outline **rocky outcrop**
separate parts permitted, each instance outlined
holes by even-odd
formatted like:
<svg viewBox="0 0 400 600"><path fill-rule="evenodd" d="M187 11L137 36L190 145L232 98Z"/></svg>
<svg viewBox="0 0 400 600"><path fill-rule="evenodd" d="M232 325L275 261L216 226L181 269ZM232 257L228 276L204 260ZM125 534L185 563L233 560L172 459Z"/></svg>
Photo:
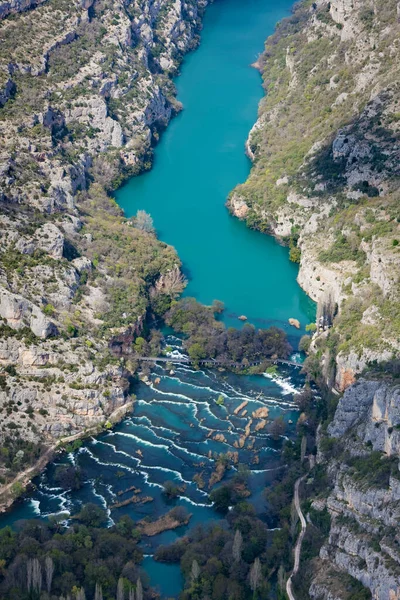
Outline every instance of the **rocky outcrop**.
<svg viewBox="0 0 400 600"><path fill-rule="evenodd" d="M22 12L31 8L33 8L40 4L48 0L2 0L0 3L0 19L5 18L8 14Z"/></svg>
<svg viewBox="0 0 400 600"><path fill-rule="evenodd" d="M20 330L29 327L33 334L39 338L45 339L58 333L56 326L53 322L44 315L40 308L19 295L13 294L3 289L0 289L0 316L6 323L10 327L15 330Z"/></svg>
<svg viewBox="0 0 400 600"><path fill-rule="evenodd" d="M337 598L346 598L345 591L341 596L340 586L333 582L340 580L340 573L347 573L371 590L372 596L377 600L396 599L400 598L400 555L398 549L399 540L397 528L400 517L400 428L399 387L377 381L361 380L346 391L340 400L333 420L328 427L328 434L341 450L339 455L325 463L326 457L322 451L319 455L319 462L326 465L332 487L325 504L313 503L317 511L326 506L331 516L331 526L328 538L321 550L319 562L310 590L311 598L327 600L332 598L332 587L336 589Z"/></svg>

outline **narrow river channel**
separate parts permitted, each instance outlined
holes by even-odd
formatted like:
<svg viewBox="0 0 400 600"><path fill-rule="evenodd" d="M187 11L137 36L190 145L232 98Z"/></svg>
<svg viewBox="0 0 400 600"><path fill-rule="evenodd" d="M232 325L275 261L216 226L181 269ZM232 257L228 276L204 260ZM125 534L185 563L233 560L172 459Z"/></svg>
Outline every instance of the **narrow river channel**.
<svg viewBox="0 0 400 600"><path fill-rule="evenodd" d="M297 267L288 261L288 250L269 237L247 229L245 225L229 215L224 205L227 195L236 184L245 181L251 166L244 153L245 139L257 115L257 105L263 94L259 73L251 67L273 27L290 10L291 0L218 0L207 9L200 48L187 57L177 80L178 96L186 108L169 126L156 149L154 167L150 172L128 182L115 196L129 217L141 208L151 213L161 239L176 246L190 280L186 293L207 304L218 298L226 304L226 324L239 326L238 315L244 314L257 326L279 325L286 329L295 348L301 333L287 326L289 316L299 319L303 327L315 317L315 307L296 283ZM268 407L270 419L283 414L288 424L288 435L293 434L297 415L292 394L302 386L303 380L297 368L282 368L278 377L263 376L243 377L205 370L198 372L182 364L171 373L157 366L148 383L139 383L134 413L112 431L86 441L78 451L60 457L35 481L36 489L25 499L0 518L0 527L23 518L43 518L58 511L77 512L84 502L96 502L108 508L110 524L126 512L135 520L148 516L155 519L176 505L183 505L192 515L189 527L219 519L208 500L208 481L215 466L212 457L215 453L238 452L238 460L252 469L251 498L261 517L264 511L263 490L273 476L279 460L280 442L275 442L265 430L255 431L253 425L249 439L243 448L238 448L238 439L244 432L249 418L233 411L246 400L247 415L261 407ZM145 555L144 566L153 584L167 597L178 596L182 584L178 566L158 564L151 558L157 545L168 543L185 533L186 527L145 539L142 545ZM85 483L79 491L65 492L56 486L54 474L57 464L78 464L85 472ZM141 490L140 498L151 497L153 501L116 508L109 508L127 497L123 492L134 486ZM168 502L161 486L167 479L187 487L181 498ZM166 342L174 353L181 353L180 340L170 334ZM192 479L199 473L206 484L201 490ZM226 477L231 477L236 470L231 468Z"/></svg>
<svg viewBox="0 0 400 600"><path fill-rule="evenodd" d="M257 115L257 107L263 93L260 75L251 65L263 48L264 41L279 19L288 14L292 0L218 0L207 9L200 48L188 56L177 80L178 96L185 109L169 126L156 149L154 170L140 177L132 179L117 192L116 199L129 217L141 208L151 214L161 239L175 246L191 281L185 293L208 305L217 298L226 304L229 325L238 326L237 316L246 315L254 325L265 326L274 322L286 328L289 317L297 318L304 327L314 316L314 305L296 283L297 266L289 262L287 249L277 244L273 238L250 230L226 211L225 200L235 185L246 181L251 165L244 152L245 141Z"/></svg>

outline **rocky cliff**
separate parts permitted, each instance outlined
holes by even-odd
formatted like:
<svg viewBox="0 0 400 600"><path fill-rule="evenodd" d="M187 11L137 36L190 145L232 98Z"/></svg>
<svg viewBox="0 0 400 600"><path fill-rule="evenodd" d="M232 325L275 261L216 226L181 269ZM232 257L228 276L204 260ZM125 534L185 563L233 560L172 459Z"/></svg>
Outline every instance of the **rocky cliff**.
<svg viewBox="0 0 400 600"><path fill-rule="evenodd" d="M180 109L172 79L185 52L197 45L206 0L47 0L35 1L0 1L0 303L0 463L2 483L35 460L46 445L106 424L110 416L119 416L132 405L129 390L130 371L124 360L109 353L110 340L128 332L139 333L150 306L168 306L168 300L180 291L179 261L174 249L158 241L150 225L124 218L108 193L127 177L149 167L154 143L173 114Z"/></svg>
<svg viewBox="0 0 400 600"><path fill-rule="evenodd" d="M362 2L351 0L306 0L296 5L292 16L279 24L275 34L267 40L265 50L259 61L267 94L260 106L258 120L249 136L247 151L254 164L248 181L234 190L228 202L231 211L250 226L273 234L291 246L291 259L300 263L299 283L318 304L318 331L312 347L323 364L325 380L343 391L370 362L390 360L400 354L400 217L398 200L399 186L399 121L400 79L398 49L400 40L399 7L395 0L369 0ZM336 376L330 369L333 354L336 359Z"/></svg>
<svg viewBox="0 0 400 600"><path fill-rule="evenodd" d="M331 516L330 535L321 550L310 591L311 598L348 598L340 583L344 573L348 573L369 589L376 600L395 600L400 598L400 541L397 529L400 517L400 388L383 382L361 380L348 389L339 402L334 419L328 427L327 438L320 440L319 463L326 466L332 487L327 498L315 500L314 505L319 510L326 506Z"/></svg>

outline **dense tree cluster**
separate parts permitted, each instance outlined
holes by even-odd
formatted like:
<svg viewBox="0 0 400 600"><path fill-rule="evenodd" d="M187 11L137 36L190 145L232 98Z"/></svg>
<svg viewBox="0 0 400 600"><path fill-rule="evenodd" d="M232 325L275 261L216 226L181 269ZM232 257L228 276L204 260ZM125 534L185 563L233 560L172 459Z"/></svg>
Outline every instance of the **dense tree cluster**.
<svg viewBox="0 0 400 600"><path fill-rule="evenodd" d="M202 305L192 298L184 298L174 303L166 316L166 323L177 331L187 336L184 344L192 360L214 359L230 361L241 363L245 367L252 362L261 361L273 357L287 358L290 354L292 349L286 338L286 334L281 330L275 327L257 330L254 326L246 323L242 329L230 328L226 330L225 325L215 318L215 313L221 312L220 303L207 307Z"/></svg>
<svg viewBox="0 0 400 600"><path fill-rule="evenodd" d="M254 508L248 502L241 502L228 513L227 522L222 525L214 525L208 528L198 527L191 531L186 538L175 543L168 547L159 547L156 553L155 559L166 562L180 562L186 583L184 590L180 596L181 600L201 600L208 598L215 600L234 600L259 599L269 597L270 583L277 566L283 561L290 562L290 552L286 531L268 531L267 525L257 518Z"/></svg>
<svg viewBox="0 0 400 600"><path fill-rule="evenodd" d="M137 545L140 535L133 522L128 516L122 517L115 526L109 528L101 527L107 522L107 514L103 509L95 505L85 505L77 516L73 525L67 528L61 525L61 515L46 522L36 520L24 522L15 532L9 526L0 530L0 597L4 600L66 600L70 599L123 600L145 600L152 597L139 566L143 556Z"/></svg>

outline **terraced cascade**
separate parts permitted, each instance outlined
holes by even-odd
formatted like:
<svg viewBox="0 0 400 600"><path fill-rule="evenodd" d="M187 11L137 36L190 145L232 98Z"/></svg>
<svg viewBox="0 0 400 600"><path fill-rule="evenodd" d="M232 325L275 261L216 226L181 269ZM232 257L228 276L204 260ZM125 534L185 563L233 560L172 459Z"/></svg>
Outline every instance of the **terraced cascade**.
<svg viewBox="0 0 400 600"><path fill-rule="evenodd" d="M45 517L61 511L75 514L82 504L90 501L107 507L110 525L123 514L128 514L136 521L148 516L155 519L177 505L184 506L192 516L188 528L200 523L207 523L220 518L209 503L208 496L215 480L216 466L212 456L229 453L232 457L232 466L225 473L224 480L231 478L236 473L239 462L248 465L252 473L250 484L252 493L251 500L261 515L264 509L263 489L277 472L281 441L274 441L262 423L263 419L252 415L261 408L268 409L268 420L282 414L288 423L287 435L293 435L297 414L292 395L303 383L297 369L288 368L277 378L266 375L247 377L207 370L197 370L185 365L179 365L172 372L158 365L147 384L141 382L136 390L138 399L133 414L113 430L88 440L75 452L60 456L35 482L37 489L23 502L14 506L11 512L1 517L0 527L24 518ZM177 567L157 564L151 559L157 545L168 543L185 533L185 526L144 539L142 546L146 555L144 566L155 585L163 583L161 590L166 597L179 593L180 579L172 575ZM59 488L53 476L59 464L73 464L82 468L85 475L85 483L79 491L66 492ZM167 500L163 490L163 482L171 480L182 489L181 497L175 500ZM171 356L182 356L181 340L171 335L166 338Z"/></svg>

